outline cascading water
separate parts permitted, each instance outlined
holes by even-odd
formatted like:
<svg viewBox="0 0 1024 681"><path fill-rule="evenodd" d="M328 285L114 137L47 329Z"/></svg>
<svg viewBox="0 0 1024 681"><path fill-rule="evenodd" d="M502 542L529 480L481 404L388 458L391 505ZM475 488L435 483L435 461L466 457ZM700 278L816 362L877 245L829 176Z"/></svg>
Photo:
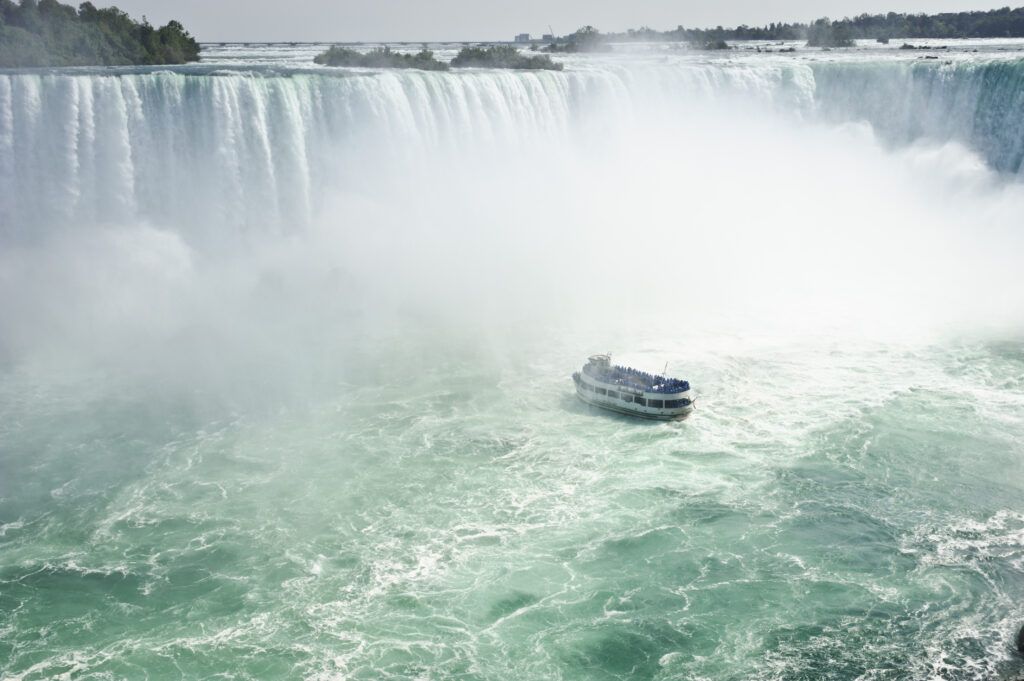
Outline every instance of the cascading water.
<svg viewBox="0 0 1024 681"><path fill-rule="evenodd" d="M308 224L324 178L358 181L360 164L382 155L403 162L421 162L442 150L475 148L505 154L523 144L538 147L557 146L594 109L611 112L614 125L632 121L637 107L679 111L699 100L729 96L814 119L868 121L884 136L902 144L921 139L964 142L977 150L995 169L1016 174L1021 168L1024 140L1014 117L1024 103L1024 61L958 61L954 63L874 62L794 64L779 60L765 64L732 65L680 62L599 71L529 74L481 74L391 73L340 76L302 73L276 77L249 73L194 75L165 72L113 77L101 75L7 75L0 78L0 159L5 231L22 230L37 233L55 224L144 219L230 232Z"/></svg>
<svg viewBox="0 0 1024 681"><path fill-rule="evenodd" d="M1017 261L1021 252L1022 61L984 48L925 62L893 50L706 57L656 47L625 54L570 56L564 72L378 72L311 68L306 48L223 48L184 68L0 73L0 679L140 678L795 679L992 679L1021 669L1009 646L1024 616L1024 377ZM575 400L570 376L588 354L613 350L619 363L689 378L699 398L697 414L679 425L653 425L592 412Z"/></svg>
<svg viewBox="0 0 1024 681"><path fill-rule="evenodd" d="M1024 155L1024 132L1017 123L1019 112L1024 104L1024 60L975 62L961 61L941 63L885 64L837 64L815 69L816 94L820 110L831 118L846 120L856 117L866 119L885 136L900 144L906 144L922 138L934 140L958 140L968 144L984 157L991 166L1003 172L1020 174Z"/></svg>

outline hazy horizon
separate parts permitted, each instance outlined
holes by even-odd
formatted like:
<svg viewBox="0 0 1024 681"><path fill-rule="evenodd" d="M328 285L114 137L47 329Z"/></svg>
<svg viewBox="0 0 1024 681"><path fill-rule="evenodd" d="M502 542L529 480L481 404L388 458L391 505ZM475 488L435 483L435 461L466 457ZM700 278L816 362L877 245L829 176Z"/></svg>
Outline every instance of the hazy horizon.
<svg viewBox="0 0 1024 681"><path fill-rule="evenodd" d="M328 41L374 42L391 41L489 41L510 40L518 33L565 35L587 24L606 32L619 32L646 26L663 32L681 25L691 28L758 26L774 22L803 23L825 15L833 18L890 12L931 14L943 12L984 11L1004 6L987 0L934 0L927 2L864 0L856 2L788 0L767 5L749 0L736 0L711 6L695 3L680 4L662 0L642 0L626 5L615 3L587 3L582 0L563 0L555 4L527 0L506 6L481 5L464 0L442 0L427 7L394 0L383 0L370 6L359 3L315 0L289 5L229 0L214 4L193 0L183 0L171 6L157 0L120 0L115 5L137 19L145 15L151 23L161 25L172 19L178 20L201 42L241 41L260 42L293 41L313 42Z"/></svg>

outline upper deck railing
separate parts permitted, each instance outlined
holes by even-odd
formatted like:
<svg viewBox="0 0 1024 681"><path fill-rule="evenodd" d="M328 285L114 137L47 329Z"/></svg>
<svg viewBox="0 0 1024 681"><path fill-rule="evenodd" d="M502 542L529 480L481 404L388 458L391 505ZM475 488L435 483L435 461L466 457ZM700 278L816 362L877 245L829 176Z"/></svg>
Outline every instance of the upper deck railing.
<svg viewBox="0 0 1024 681"><path fill-rule="evenodd" d="M582 368L585 374L599 381L640 391L667 394L675 394L687 391L690 387L688 381L660 376L653 375L633 368L617 366L602 368L588 363Z"/></svg>

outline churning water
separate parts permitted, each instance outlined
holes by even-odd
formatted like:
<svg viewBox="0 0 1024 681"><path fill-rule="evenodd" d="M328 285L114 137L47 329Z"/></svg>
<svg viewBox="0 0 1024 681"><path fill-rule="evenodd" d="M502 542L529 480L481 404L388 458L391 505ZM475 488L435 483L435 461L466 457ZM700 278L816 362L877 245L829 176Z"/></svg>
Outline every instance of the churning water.
<svg viewBox="0 0 1024 681"><path fill-rule="evenodd" d="M0 73L0 679L956 679L985 681L1021 671L1011 640L1024 619L1024 300L1018 273L1024 248L1024 66L1018 44L977 42L931 52L872 49L697 55L661 46L568 58L564 72L471 71L439 73L319 69L307 47L213 48L199 65L167 69L68 70ZM570 375L591 353L613 350L618 362L691 380L698 411L683 423L653 424L593 411L575 400Z"/></svg>

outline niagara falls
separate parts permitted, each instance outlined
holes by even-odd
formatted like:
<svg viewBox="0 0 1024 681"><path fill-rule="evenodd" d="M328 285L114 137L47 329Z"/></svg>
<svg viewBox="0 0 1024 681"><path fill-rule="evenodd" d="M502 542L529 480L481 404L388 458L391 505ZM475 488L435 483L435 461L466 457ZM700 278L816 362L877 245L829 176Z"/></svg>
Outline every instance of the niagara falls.
<svg viewBox="0 0 1024 681"><path fill-rule="evenodd" d="M577 50L521 40L496 52L528 66L453 61L470 42L346 43L345 54L412 55L401 68L315 62L333 42L203 42L197 61L171 62L184 27L142 34L171 36L137 63L0 67L0 681L139 679L782 681L1004 681L1024 676L1024 425L1024 37L854 39L849 47L808 47L803 40L725 40L723 50L664 40L609 40L605 49ZM685 378L696 408L681 421L647 421L578 400L572 374L597 353L656 387L665 376Z"/></svg>

